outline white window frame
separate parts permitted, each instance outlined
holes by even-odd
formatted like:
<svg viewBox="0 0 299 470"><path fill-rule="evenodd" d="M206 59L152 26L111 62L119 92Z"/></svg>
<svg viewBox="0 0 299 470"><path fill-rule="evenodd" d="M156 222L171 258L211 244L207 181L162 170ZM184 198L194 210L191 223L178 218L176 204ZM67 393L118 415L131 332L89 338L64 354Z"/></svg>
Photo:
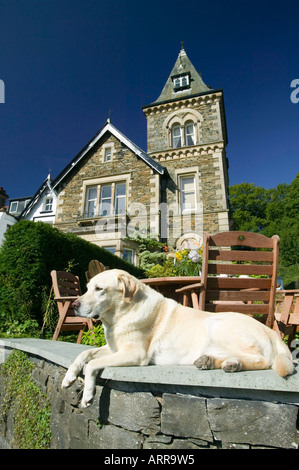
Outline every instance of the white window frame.
<svg viewBox="0 0 299 470"><path fill-rule="evenodd" d="M46 198L45 196L44 207L44 211L51 212L52 212L53 208L53 197L51 196L47 196Z"/></svg>
<svg viewBox="0 0 299 470"><path fill-rule="evenodd" d="M172 127L172 147L175 148L179 148L183 146L182 137L182 129L180 125L178 124L174 124ZM175 135L175 131L178 130L179 130L179 135ZM175 144L175 140L177 141Z"/></svg>
<svg viewBox="0 0 299 470"><path fill-rule="evenodd" d="M22 200L12 201L10 205L10 213L20 213L26 208L30 201L30 199L24 199L26 200ZM12 210L13 205L17 205L16 206L15 210Z"/></svg>
<svg viewBox="0 0 299 470"><path fill-rule="evenodd" d="M99 193L100 193L99 202L99 210L95 212L97 213L98 212L100 217L101 216L110 216L112 213L112 198L113 194L112 185L110 184L104 184L102 185L101 185ZM103 189L109 187L110 189L110 195L108 196L103 197L102 192L103 194ZM104 211L106 211L108 212L104 214ZM109 210L107 211L107 210L109 206Z"/></svg>
<svg viewBox="0 0 299 470"><path fill-rule="evenodd" d="M189 146L196 145L196 130L195 125L193 121L189 121L185 123L185 146ZM187 131L187 127L192 125L193 131L192 133L188 132ZM188 143L188 137L191 137L193 141L193 143Z"/></svg>
<svg viewBox="0 0 299 470"><path fill-rule="evenodd" d="M114 196L114 214L117 215L122 215L126 212L126 208L127 194L126 182L125 181L123 182L119 182L115 183ZM117 186L121 186L119 185L124 185L125 187L125 194L118 194L117 191ZM124 200L124 209L123 211L119 211L119 207L122 207L122 203L121 205L120 202L121 201ZM117 209L118 207L118 211Z"/></svg>
<svg viewBox="0 0 299 470"><path fill-rule="evenodd" d="M196 211L197 207L196 189L196 185L195 174L190 174L186 175L181 175L179 178L180 199L180 204L182 214L183 213ZM193 203L191 207L185 208L183 204L184 204L183 199L186 194L190 194L193 195ZM184 190L183 187L183 180L187 180L188 179L193 179L193 186L192 190L188 189Z"/></svg>
<svg viewBox="0 0 299 470"><path fill-rule="evenodd" d="M196 126L194 122L190 120L191 121L187 121L182 125L178 123L174 123L171 128L171 138L172 148L177 149L175 148L187 147L191 146L196 145L197 140L196 137ZM187 127L192 125L193 131L192 133L188 132L187 131ZM191 137L193 141L193 143L189 143L188 140L189 137ZM178 135L175 135L175 132L178 131L179 129L179 133L177 132Z"/></svg>
<svg viewBox="0 0 299 470"><path fill-rule="evenodd" d="M18 208L19 202L17 201L13 201L12 203L11 201L10 208L10 213L16 213L18 212ZM15 206L15 209L12 208Z"/></svg>
<svg viewBox="0 0 299 470"><path fill-rule="evenodd" d="M104 162L108 162L112 160L112 149L111 147L107 147L106 149L105 147Z"/></svg>
<svg viewBox="0 0 299 470"><path fill-rule="evenodd" d="M190 83L190 79L189 74L186 74L176 77L173 78L173 85L175 90L179 89L183 87L188 87ZM186 83L183 82L186 80Z"/></svg>
<svg viewBox="0 0 299 470"><path fill-rule="evenodd" d="M134 264L135 254L135 253L134 249L128 248L124 248L123 251L123 259L127 261L132 264ZM125 254L125 253L129 254L129 258L131 259L127 259L126 255Z"/></svg>
<svg viewBox="0 0 299 470"><path fill-rule="evenodd" d="M83 188L81 204L81 213L84 214L83 218L88 218L87 213L88 193L89 189L93 188L97 188L97 197L95 207L95 212L93 217L99 217L120 216L125 214L128 206L130 174L124 174L108 177L98 178L90 180L85 180L83 183ZM111 192L110 213L105 215L100 215L101 205L101 188L107 185L111 185ZM116 198L120 199L125 197L125 211L119 214L115 213L116 203ZM118 184L125 184L125 195L121 195L117 196L116 185Z"/></svg>
<svg viewBox="0 0 299 470"><path fill-rule="evenodd" d="M86 194L84 211L84 215L88 218L90 218L95 217L96 213L97 199L97 187L93 185L86 187ZM89 192L95 189L96 191L96 197L91 198L89 195ZM90 212L90 205L93 201L94 203L94 210L92 215Z"/></svg>
<svg viewBox="0 0 299 470"><path fill-rule="evenodd" d="M181 214L193 213L197 213L202 208L201 201L201 194L200 190L201 178L201 174L198 166L194 166L190 167L186 167L175 170L175 179L177 186L176 200ZM188 209L184 209L182 202L182 191L181 193L182 185L182 181L181 183L182 178L186 178L188 177L193 177L195 182L194 186L195 190L195 208Z"/></svg>

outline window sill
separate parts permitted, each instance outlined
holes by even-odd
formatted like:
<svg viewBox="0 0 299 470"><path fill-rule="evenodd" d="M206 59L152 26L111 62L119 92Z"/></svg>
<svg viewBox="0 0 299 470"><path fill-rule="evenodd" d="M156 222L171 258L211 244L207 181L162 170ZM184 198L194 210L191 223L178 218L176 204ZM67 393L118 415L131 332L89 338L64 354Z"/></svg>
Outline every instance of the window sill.
<svg viewBox="0 0 299 470"><path fill-rule="evenodd" d="M196 144L189 145L185 145L177 147L170 147L171 150L175 150L184 149L192 147L195 147L202 144L198 143L194 143Z"/></svg>
<svg viewBox="0 0 299 470"><path fill-rule="evenodd" d="M86 215L78 215L77 217L77 221L80 226L87 225L96 225L99 221L113 225L122 223L127 223L128 221L128 217L125 213L120 215L100 216L94 216L90 217Z"/></svg>

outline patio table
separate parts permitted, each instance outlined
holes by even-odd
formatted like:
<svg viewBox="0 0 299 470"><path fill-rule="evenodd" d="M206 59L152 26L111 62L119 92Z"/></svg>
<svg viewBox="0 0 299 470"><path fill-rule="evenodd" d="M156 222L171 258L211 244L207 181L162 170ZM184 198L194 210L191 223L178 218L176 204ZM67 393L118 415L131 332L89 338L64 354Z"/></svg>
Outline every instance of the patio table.
<svg viewBox="0 0 299 470"><path fill-rule="evenodd" d="M200 276L178 276L176 277L168 277L148 278L140 280L144 283L148 285L162 294L166 297L171 298L181 303L182 303L182 294L177 292L175 290L190 284L199 283L201 280Z"/></svg>

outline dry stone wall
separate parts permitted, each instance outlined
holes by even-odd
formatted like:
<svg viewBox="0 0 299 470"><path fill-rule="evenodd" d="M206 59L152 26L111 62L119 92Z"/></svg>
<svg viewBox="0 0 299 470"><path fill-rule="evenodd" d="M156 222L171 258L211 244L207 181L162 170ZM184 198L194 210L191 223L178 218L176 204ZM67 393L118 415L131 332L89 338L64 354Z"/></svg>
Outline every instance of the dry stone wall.
<svg viewBox="0 0 299 470"><path fill-rule="evenodd" d="M69 389L61 390L61 384L66 368L30 353L29 358L37 364L32 374L34 379L44 393L48 396L51 406L51 415L52 449L59 449L187 449L191 450L204 449L238 449L273 448L294 449L298 447L298 403L291 403L287 400L268 398L264 393L263 399L243 397L242 390L229 393L229 397L219 397L219 390L215 389L215 397L211 392L211 388L205 393L199 388L186 385L175 386L150 383L150 369L148 383L139 383L98 379L94 403L87 409L80 409L80 400L82 395L83 379L79 378ZM14 424L14 417L9 413L0 430L0 448L8 447L13 440Z"/></svg>

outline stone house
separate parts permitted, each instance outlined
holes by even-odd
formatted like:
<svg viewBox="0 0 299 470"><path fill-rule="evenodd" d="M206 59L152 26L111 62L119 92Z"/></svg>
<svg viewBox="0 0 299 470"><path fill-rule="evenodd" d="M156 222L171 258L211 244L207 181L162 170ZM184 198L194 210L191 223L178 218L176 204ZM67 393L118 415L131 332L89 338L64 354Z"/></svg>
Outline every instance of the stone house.
<svg viewBox="0 0 299 470"><path fill-rule="evenodd" d="M163 166L150 157L113 126L108 120L104 126L53 182L54 186L58 188L58 198L55 222L55 227L63 231L70 231L91 242L103 247L129 261L136 264L137 247L136 243L126 239L131 235L145 234L146 212L152 204L158 207L158 201L160 190L160 179L165 171ZM156 236L159 229L157 225Z"/></svg>
<svg viewBox="0 0 299 470"><path fill-rule="evenodd" d="M53 198L52 210L55 215L54 226L63 231L70 231L85 239L105 248L129 261L136 263L137 245L129 238L137 235L156 237L173 248L198 246L204 231L215 232L229 230L228 183L228 164L226 156L227 137L223 93L221 89L212 89L205 84L182 47L168 79L157 100L142 108L147 121L147 152L142 150L111 124L110 118L102 128L51 183ZM47 188L44 182L34 201L23 213L21 218L28 218L40 197L47 197Z"/></svg>

